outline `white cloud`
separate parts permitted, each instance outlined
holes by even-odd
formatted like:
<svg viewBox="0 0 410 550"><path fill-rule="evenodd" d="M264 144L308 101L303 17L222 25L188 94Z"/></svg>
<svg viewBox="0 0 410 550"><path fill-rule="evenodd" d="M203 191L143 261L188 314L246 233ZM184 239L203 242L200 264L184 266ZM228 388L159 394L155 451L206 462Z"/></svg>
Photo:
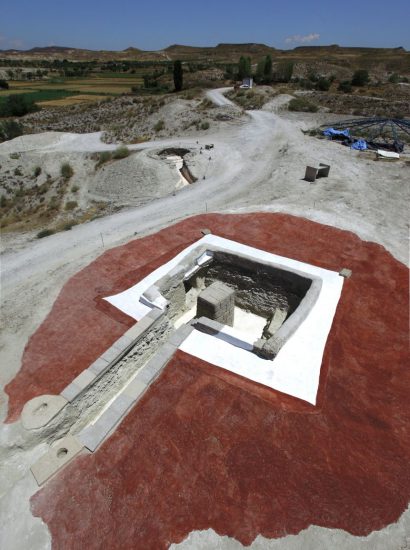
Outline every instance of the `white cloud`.
<svg viewBox="0 0 410 550"><path fill-rule="evenodd" d="M311 34L303 35L294 35L290 36L285 39L285 43L289 44L290 43L310 43L310 42L318 40L321 36L317 33L309 33Z"/></svg>

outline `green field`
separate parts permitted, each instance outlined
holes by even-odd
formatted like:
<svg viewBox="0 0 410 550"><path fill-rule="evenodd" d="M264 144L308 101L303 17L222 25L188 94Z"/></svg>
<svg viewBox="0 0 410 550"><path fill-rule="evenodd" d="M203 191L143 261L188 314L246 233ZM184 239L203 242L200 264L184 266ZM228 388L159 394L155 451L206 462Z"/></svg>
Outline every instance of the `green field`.
<svg viewBox="0 0 410 550"><path fill-rule="evenodd" d="M78 92L59 89L55 90L43 90L24 92L18 94L34 102L41 102L55 100L63 99L70 96L78 94L76 93ZM0 96L0 106L6 102L8 95L13 95L13 91L9 90L10 94Z"/></svg>

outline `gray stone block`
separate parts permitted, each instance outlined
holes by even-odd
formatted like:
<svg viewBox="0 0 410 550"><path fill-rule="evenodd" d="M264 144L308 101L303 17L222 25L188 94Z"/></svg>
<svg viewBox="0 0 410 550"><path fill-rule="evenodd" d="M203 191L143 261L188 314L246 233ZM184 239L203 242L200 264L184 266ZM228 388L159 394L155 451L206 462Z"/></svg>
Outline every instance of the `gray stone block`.
<svg viewBox="0 0 410 550"><path fill-rule="evenodd" d="M121 353L122 352L118 348L113 345L104 352L100 357L101 359L105 360L109 363L110 363L116 359Z"/></svg>
<svg viewBox="0 0 410 550"><path fill-rule="evenodd" d="M95 380L95 373L90 370L86 369L71 382L82 389L84 389Z"/></svg>
<svg viewBox="0 0 410 550"><path fill-rule="evenodd" d="M87 368L97 376L110 364L107 360L103 359L100 357L93 363Z"/></svg>
<svg viewBox="0 0 410 550"><path fill-rule="evenodd" d="M122 392L122 393L118 395L114 401L110 404L109 408L113 408L114 409L120 414L123 416L134 403L134 399L132 398L128 395Z"/></svg>
<svg viewBox="0 0 410 550"><path fill-rule="evenodd" d="M74 383L71 383L59 394L68 401L73 401L83 390L84 389L78 386Z"/></svg>
<svg viewBox="0 0 410 550"><path fill-rule="evenodd" d="M66 465L84 449L83 444L76 438L70 435L60 440L54 445L30 468L39 486L46 482L49 478Z"/></svg>
<svg viewBox="0 0 410 550"><path fill-rule="evenodd" d="M347 268L343 268L339 273L339 275L345 278L350 278L352 274L352 270L351 270Z"/></svg>
<svg viewBox="0 0 410 550"><path fill-rule="evenodd" d="M121 351L125 350L131 346L133 342L133 339L131 338L125 333L125 334L116 341L115 341L113 345Z"/></svg>
<svg viewBox="0 0 410 550"><path fill-rule="evenodd" d="M161 347L155 355L138 373L136 378L140 381L148 385L157 377L159 373L165 366L172 357L177 349L177 347L169 343L166 343Z"/></svg>
<svg viewBox="0 0 410 550"><path fill-rule="evenodd" d="M168 340L168 342L176 347L179 347L182 343L189 335L193 330L193 327L189 325L184 325L180 327L171 335L171 336Z"/></svg>
<svg viewBox="0 0 410 550"><path fill-rule="evenodd" d="M137 401L140 396L144 393L147 387L147 385L143 382L137 378L134 378L123 391L124 395L128 395L130 397L135 401Z"/></svg>

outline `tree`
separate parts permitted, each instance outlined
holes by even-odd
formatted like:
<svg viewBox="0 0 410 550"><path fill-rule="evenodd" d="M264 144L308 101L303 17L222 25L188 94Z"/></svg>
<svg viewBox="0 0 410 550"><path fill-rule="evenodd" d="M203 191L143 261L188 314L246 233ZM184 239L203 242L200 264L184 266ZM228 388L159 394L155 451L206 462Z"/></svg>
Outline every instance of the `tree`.
<svg viewBox="0 0 410 550"><path fill-rule="evenodd" d="M9 85L7 81L3 79L0 79L0 89L9 89Z"/></svg>
<svg viewBox="0 0 410 550"><path fill-rule="evenodd" d="M265 59L264 70L264 79L265 83L268 83L272 82L273 76L272 63L272 59L270 55L267 55Z"/></svg>
<svg viewBox="0 0 410 550"><path fill-rule="evenodd" d="M13 116L24 116L25 114L39 110L39 107L28 97L24 94L12 94L6 98L4 102L0 104L0 116L6 117Z"/></svg>
<svg viewBox="0 0 410 550"><path fill-rule="evenodd" d="M4 141L13 139L23 134L23 126L17 122L12 120L8 120L0 124L0 141Z"/></svg>
<svg viewBox="0 0 410 550"><path fill-rule="evenodd" d="M243 79L251 76L251 61L249 57L247 57L241 56L239 61L238 70L238 78L239 80L243 80Z"/></svg>
<svg viewBox="0 0 410 550"><path fill-rule="evenodd" d="M366 85L369 81L369 75L368 71L363 69L360 69L354 72L352 79L352 85L357 86L362 86Z"/></svg>
<svg viewBox="0 0 410 550"><path fill-rule="evenodd" d="M293 63L291 62L282 62L278 64L278 65L275 72L275 80L278 82L286 82L284 83L290 82L293 72Z"/></svg>
<svg viewBox="0 0 410 550"><path fill-rule="evenodd" d="M173 75L175 90L177 92L181 91L183 86L183 74L182 65L181 61L177 60L174 62Z"/></svg>

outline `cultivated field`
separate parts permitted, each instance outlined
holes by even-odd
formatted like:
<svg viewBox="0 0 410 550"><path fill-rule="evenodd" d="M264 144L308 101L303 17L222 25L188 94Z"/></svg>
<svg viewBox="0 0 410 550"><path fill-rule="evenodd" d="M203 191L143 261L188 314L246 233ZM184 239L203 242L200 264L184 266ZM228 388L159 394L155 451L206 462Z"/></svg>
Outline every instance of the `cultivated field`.
<svg viewBox="0 0 410 550"><path fill-rule="evenodd" d="M111 97L130 92L133 86L143 86L143 79L142 75L134 74L109 73L106 74L91 76L84 78L56 78L46 81L42 80L38 81L9 81L9 89L0 91L0 98L13 94L28 94L34 101L39 102L44 107L50 106L54 107L98 101L107 96Z"/></svg>

